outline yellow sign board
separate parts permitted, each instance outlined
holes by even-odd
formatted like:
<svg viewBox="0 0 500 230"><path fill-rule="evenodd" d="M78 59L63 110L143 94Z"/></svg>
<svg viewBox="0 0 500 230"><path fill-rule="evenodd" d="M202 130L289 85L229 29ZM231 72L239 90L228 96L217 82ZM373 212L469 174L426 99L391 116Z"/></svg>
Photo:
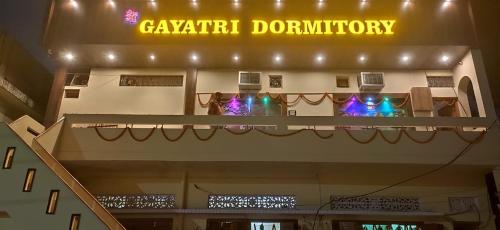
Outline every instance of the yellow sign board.
<svg viewBox="0 0 500 230"><path fill-rule="evenodd" d="M251 27L250 35L280 34L297 36L306 35L345 35L349 34L356 35L393 35L396 20L389 20L385 19L379 20L290 20L256 20L251 20ZM237 35L240 33L240 20L214 20L164 19L159 20L145 19L139 23L139 30L141 34L164 35L210 35L208 34Z"/></svg>

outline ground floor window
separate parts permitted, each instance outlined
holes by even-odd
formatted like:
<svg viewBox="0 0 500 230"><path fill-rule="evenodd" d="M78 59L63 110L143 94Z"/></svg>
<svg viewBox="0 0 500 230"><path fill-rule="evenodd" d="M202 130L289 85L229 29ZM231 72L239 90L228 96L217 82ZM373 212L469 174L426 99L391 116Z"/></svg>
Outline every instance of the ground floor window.
<svg viewBox="0 0 500 230"><path fill-rule="evenodd" d="M235 229L242 230L298 230L298 220L262 220L240 219L207 219L207 230L231 230Z"/></svg>
<svg viewBox="0 0 500 230"><path fill-rule="evenodd" d="M371 221L332 221L332 229L335 230L359 229L364 230L419 230L424 229L422 223L412 222L405 222L389 221L385 222Z"/></svg>

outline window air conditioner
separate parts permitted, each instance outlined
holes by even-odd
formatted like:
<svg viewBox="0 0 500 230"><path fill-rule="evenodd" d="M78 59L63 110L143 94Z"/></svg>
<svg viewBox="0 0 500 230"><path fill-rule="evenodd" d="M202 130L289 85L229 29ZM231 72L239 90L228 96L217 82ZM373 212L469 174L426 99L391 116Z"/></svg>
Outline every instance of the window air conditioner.
<svg viewBox="0 0 500 230"><path fill-rule="evenodd" d="M385 86L383 76L384 78L384 73L380 72L361 72L358 76L358 86L360 91L379 91Z"/></svg>
<svg viewBox="0 0 500 230"><path fill-rule="evenodd" d="M261 73L259 72L246 72L240 71L239 74L239 89L242 90L260 90L261 88Z"/></svg>

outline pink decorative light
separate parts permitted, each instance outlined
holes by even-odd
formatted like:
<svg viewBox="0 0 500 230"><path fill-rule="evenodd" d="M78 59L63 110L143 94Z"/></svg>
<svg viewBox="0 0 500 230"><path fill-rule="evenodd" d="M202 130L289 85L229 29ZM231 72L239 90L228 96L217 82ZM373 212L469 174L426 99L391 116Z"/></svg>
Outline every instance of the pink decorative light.
<svg viewBox="0 0 500 230"><path fill-rule="evenodd" d="M125 23L127 23L133 25L137 24L137 23L139 20L140 15L138 11L134 9L127 9L124 14L124 19Z"/></svg>

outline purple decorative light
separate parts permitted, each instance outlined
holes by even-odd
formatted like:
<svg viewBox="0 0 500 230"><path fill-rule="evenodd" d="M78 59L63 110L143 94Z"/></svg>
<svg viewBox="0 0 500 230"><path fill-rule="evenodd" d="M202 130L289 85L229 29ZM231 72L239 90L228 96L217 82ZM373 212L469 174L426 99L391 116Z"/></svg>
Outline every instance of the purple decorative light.
<svg viewBox="0 0 500 230"><path fill-rule="evenodd" d="M138 23L140 16L140 12L134 9L127 9L124 14L124 22L129 24L134 25Z"/></svg>

